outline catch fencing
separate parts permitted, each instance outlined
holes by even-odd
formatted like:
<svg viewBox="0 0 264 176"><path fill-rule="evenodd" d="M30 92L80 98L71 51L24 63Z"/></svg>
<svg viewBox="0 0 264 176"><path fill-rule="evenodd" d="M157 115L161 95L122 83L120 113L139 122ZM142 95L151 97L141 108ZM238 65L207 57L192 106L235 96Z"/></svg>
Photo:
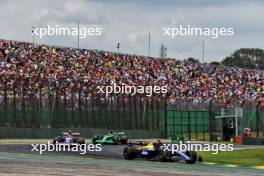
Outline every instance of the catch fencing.
<svg viewBox="0 0 264 176"><path fill-rule="evenodd" d="M44 96L40 93L33 96L18 95L14 94L6 96L0 96L0 113L1 127L18 128L18 127L25 128L99 128L101 129L124 130L128 129L156 131L161 129L161 121L164 121L165 110L165 98L161 97L154 97L150 98L143 96L129 96L127 95L111 96L106 97L105 95L94 93L84 94L83 92L68 94L57 91L48 96Z"/></svg>
<svg viewBox="0 0 264 176"><path fill-rule="evenodd" d="M164 138L179 135L191 140L215 140L223 135L223 125L229 125L229 120L217 119L214 117L220 114L222 108L233 110L237 107L243 108L243 116L239 123L240 134L243 135L244 128L250 128L254 137L264 137L264 105L260 102L233 102L227 106L227 105L211 101L198 101L167 98L163 96L157 96L147 97L144 95L110 95L88 92L81 90L77 92L71 92L60 89L52 89L48 91L39 88L31 92L27 92L20 88L7 89L8 85L2 84L2 88L0 92L0 127L5 128L32 128L55 129L86 128L120 130L145 130L150 132L159 131L160 137Z"/></svg>

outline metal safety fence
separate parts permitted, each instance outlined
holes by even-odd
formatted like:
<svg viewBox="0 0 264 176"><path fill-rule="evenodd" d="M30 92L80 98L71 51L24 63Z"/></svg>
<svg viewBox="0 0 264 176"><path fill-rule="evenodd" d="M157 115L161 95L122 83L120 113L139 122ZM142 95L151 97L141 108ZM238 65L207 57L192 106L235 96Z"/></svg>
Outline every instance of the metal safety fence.
<svg viewBox="0 0 264 176"><path fill-rule="evenodd" d="M162 96L157 96L147 97L144 95L121 95L123 94L105 96L107 95L91 92L87 92L81 89L77 92L72 92L62 89L51 88L47 90L40 88L29 91L25 91L23 87L13 87L1 82L0 101L0 127L5 128L45 128L49 129L70 128L91 128L121 130L137 130L160 131L161 137L169 137L175 135L179 135L191 140L216 140L217 137L222 137L225 130L225 126L229 127L234 125L230 123L235 119L216 119L215 116L219 116L222 108L229 109L230 113L237 107L243 108L243 117L239 120L240 134L243 134L243 129L250 128L254 137L264 137L264 107L263 102L233 102L229 105L221 104L219 102L207 101L194 101L178 99L174 100L170 98Z"/></svg>
<svg viewBox="0 0 264 176"><path fill-rule="evenodd" d="M47 93L42 93L41 88L37 93L33 94L23 93L18 94L16 91L5 91L0 94L0 127L19 128L89 128L112 129L124 129L147 130L151 131L163 130L162 128L165 112L165 103L166 99L163 97L149 97L137 95L136 96L124 95L114 95L106 96L105 94L93 93L87 93L83 91L72 93L66 92L62 90L51 91Z"/></svg>
<svg viewBox="0 0 264 176"><path fill-rule="evenodd" d="M236 126L237 124L238 135L244 136L245 129L250 129L251 133L251 137L264 137L264 103L259 101L251 101L253 102L246 101L232 102L232 104L222 104L218 102L208 101L201 102L197 102L186 100L180 99L176 100L172 101L168 101L167 109L166 111L167 125L166 123L167 136L182 136L186 139L191 140L201 140L205 141L220 140L229 140L236 135ZM235 114L236 109L241 109L242 114L238 119L236 124ZM221 114L223 110L225 113ZM215 118L220 117L222 118Z"/></svg>

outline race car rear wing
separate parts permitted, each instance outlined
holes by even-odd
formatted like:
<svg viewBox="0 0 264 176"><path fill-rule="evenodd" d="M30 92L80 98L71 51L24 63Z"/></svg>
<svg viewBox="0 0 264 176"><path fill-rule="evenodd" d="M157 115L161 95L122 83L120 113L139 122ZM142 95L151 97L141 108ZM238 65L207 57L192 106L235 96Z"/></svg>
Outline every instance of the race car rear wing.
<svg viewBox="0 0 264 176"><path fill-rule="evenodd" d="M149 142L144 141L140 141L134 140L135 141L130 141L126 144L129 145L142 145L143 146L148 144Z"/></svg>
<svg viewBox="0 0 264 176"><path fill-rule="evenodd" d="M71 136L80 136L80 133L78 132L73 132L75 133L71 133ZM67 132L63 132L63 135L69 135L69 133Z"/></svg>

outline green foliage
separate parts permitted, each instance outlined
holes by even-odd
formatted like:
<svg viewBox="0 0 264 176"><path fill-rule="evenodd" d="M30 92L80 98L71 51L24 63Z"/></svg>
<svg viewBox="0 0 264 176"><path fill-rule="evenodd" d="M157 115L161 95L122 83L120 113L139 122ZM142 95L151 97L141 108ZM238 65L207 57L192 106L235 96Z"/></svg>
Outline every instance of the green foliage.
<svg viewBox="0 0 264 176"><path fill-rule="evenodd" d="M260 69L263 70L264 68L264 50L256 48L242 48L240 49L235 51L232 55L225 58L221 63L226 66L236 66L242 68L256 69Z"/></svg>
<svg viewBox="0 0 264 176"><path fill-rule="evenodd" d="M260 149L246 149L236 150L228 152L220 152L217 154L212 154L212 152L199 152L205 162L210 162L224 164L231 164L245 166L263 166L264 164L264 149L262 148Z"/></svg>
<svg viewBox="0 0 264 176"><path fill-rule="evenodd" d="M211 62L210 65L220 66L222 64L219 62L213 61L215 62Z"/></svg>
<svg viewBox="0 0 264 176"><path fill-rule="evenodd" d="M189 63L193 64L196 64L200 63L199 60L191 57L188 58L183 61Z"/></svg>

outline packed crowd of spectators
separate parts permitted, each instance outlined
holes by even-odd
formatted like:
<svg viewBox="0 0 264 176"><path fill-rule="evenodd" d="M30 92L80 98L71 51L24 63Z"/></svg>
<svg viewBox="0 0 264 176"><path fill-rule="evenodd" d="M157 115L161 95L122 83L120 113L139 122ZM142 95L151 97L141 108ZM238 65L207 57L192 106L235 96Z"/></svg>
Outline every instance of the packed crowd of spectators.
<svg viewBox="0 0 264 176"><path fill-rule="evenodd" d="M38 45L34 46L30 43L0 40L0 94L4 95L4 90L8 92L8 95L15 91L17 95L25 94L33 96L38 95L40 90L44 97L48 92L57 90L66 96L70 94L79 92L86 93L96 92L98 86L115 84L119 85L123 84L132 86L167 85L168 89L167 95L172 101L175 99L187 99L195 102L211 100L229 103L235 100L263 100L264 94L264 70L252 70L242 69L235 67L227 67L204 64L193 64L173 59L162 59L115 53L102 51L81 49L53 47L44 45Z"/></svg>

